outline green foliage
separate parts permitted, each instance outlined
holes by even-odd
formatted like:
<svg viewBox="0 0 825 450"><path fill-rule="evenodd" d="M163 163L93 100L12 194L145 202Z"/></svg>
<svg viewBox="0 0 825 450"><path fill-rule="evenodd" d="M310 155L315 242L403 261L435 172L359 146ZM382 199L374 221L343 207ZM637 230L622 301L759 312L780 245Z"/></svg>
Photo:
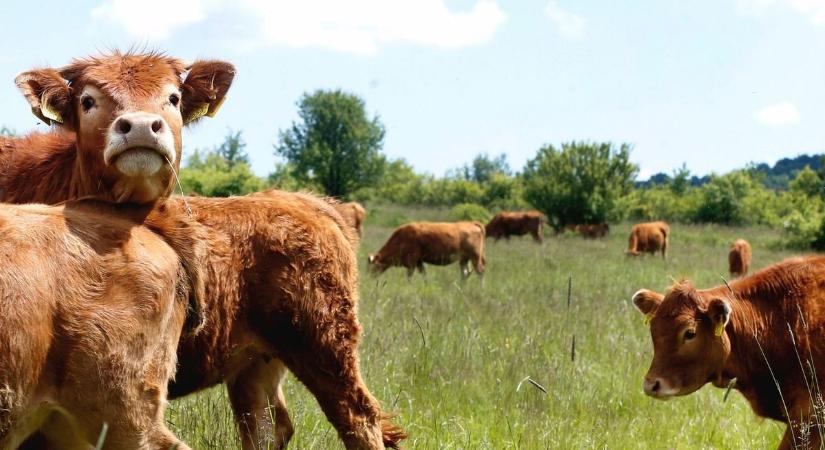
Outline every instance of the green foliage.
<svg viewBox="0 0 825 450"><path fill-rule="evenodd" d="M181 169L180 176L181 185L185 194L195 194L213 197L225 197L233 195L242 195L264 189L267 185L263 180L255 175L250 169L244 143L240 131L234 133L230 130L222 144L214 149L203 153L197 150L188 159L185 167Z"/></svg>
<svg viewBox="0 0 825 450"><path fill-rule="evenodd" d="M290 128L279 133L279 142L276 146L276 154L285 158L289 165L291 176L301 183L320 186L327 195L344 198L359 189L375 185L386 166L385 158L381 154L385 130L378 117L368 118L363 100L356 96L339 90L331 91L319 90L312 94L304 94L298 104L299 121L292 124Z"/></svg>
<svg viewBox="0 0 825 450"><path fill-rule="evenodd" d="M478 221L486 224L490 219L492 215L487 209L480 205L472 203L462 203L454 206L450 211L449 218L454 221Z"/></svg>
<svg viewBox="0 0 825 450"><path fill-rule="evenodd" d="M511 171L505 155L503 153L496 157L492 158L485 153L477 155L471 163L467 164L457 171L457 175L462 178L482 184L488 182L495 176L509 176Z"/></svg>
<svg viewBox="0 0 825 450"><path fill-rule="evenodd" d="M712 176L710 182L701 188L701 198L699 207L695 214L695 221L728 224L742 224L747 222L743 200L752 192L757 189L757 185L749 175L740 171L720 176Z"/></svg>
<svg viewBox="0 0 825 450"><path fill-rule="evenodd" d="M806 166L798 172L796 178L789 182L788 186L790 191L796 193L812 198L822 196L825 192L823 189L823 181L818 173L810 168L810 166Z"/></svg>
<svg viewBox="0 0 825 450"><path fill-rule="evenodd" d="M216 149L216 153L224 159L231 170L236 164L242 163L248 165L250 164L249 157L245 149L247 144L242 140L241 131L234 132L230 129L223 143Z"/></svg>
<svg viewBox="0 0 825 450"><path fill-rule="evenodd" d="M617 208L620 203L620 199L631 191L638 168L629 161L630 145L624 144L617 148L611 143L572 142L563 144L560 150L551 145L541 148L535 158L529 161L524 171L525 197L527 201L545 214L554 228L559 229L568 224L591 223L601 223L616 219L621 213Z"/></svg>

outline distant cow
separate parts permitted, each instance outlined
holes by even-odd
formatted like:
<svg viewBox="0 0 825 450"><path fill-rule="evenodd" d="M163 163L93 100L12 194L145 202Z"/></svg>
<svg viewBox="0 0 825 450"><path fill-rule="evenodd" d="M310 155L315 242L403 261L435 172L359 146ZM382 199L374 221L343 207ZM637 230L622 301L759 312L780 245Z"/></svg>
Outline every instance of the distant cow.
<svg viewBox="0 0 825 450"><path fill-rule="evenodd" d="M485 227L486 235L497 240L503 237L507 239L514 235L519 236L524 235L529 233L536 242L543 243L543 231L544 217L542 213L538 211L504 211L495 215Z"/></svg>
<svg viewBox="0 0 825 450"><path fill-rule="evenodd" d="M732 386L746 398L755 414L785 423L787 427L779 449L820 448L822 430L816 428L819 421L813 414L820 414L821 386L825 386L825 346L821 345L821 333L825 326L825 256L789 259L745 277L711 289L698 290L688 281L677 282L664 295L643 289L634 294L632 301L639 310L648 317L653 345L653 360L643 382L644 392L651 397L663 399L690 394L710 382L721 388Z"/></svg>
<svg viewBox="0 0 825 450"><path fill-rule="evenodd" d="M601 223L599 224L588 224L568 225L564 227L565 231L569 231L577 233L586 238L595 239L603 237L609 234L609 225L606 223Z"/></svg>
<svg viewBox="0 0 825 450"><path fill-rule="evenodd" d="M396 229L378 253L369 255L368 260L371 268L381 274L391 266L402 266L407 268L407 275L412 276L416 268L423 274L424 264L447 265L459 260L463 278L469 277L471 272L468 266L468 262L472 263L476 273L480 276L484 274L485 266L484 246L485 226L479 222L436 223L430 222L418 222L404 225Z"/></svg>
<svg viewBox="0 0 825 450"><path fill-rule="evenodd" d="M661 251L662 257L665 257L668 244L669 230L669 226L664 222L659 221L655 222L637 224L632 227L629 239L627 254L635 256L645 253L655 254L657 251Z"/></svg>
<svg viewBox="0 0 825 450"><path fill-rule="evenodd" d="M108 424L105 449L189 449L168 430L164 422L167 384L175 373L175 353L186 315L190 286L177 254L156 234L141 224L144 212L82 200L55 207L40 205L4 205L0 210L0 408L0 449L16 449L32 432L40 431L34 442L27 443L23 448L92 449L103 425ZM202 248L197 233L189 244ZM203 260L205 251L196 255Z"/></svg>
<svg viewBox="0 0 825 450"><path fill-rule="evenodd" d="M743 239L737 239L731 246L728 257L730 274L735 277L747 275L751 259L751 248L749 243Z"/></svg>
<svg viewBox="0 0 825 450"><path fill-rule="evenodd" d="M351 226L356 231L359 238L363 237L363 224L366 214L364 207L359 202L348 202L344 203L334 203L335 208L342 216L349 226Z"/></svg>

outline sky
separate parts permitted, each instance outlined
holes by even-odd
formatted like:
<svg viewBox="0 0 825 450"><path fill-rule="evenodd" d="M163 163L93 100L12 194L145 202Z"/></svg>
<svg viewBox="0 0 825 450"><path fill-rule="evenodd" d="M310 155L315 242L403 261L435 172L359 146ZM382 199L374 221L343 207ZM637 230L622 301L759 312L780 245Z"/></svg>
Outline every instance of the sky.
<svg viewBox="0 0 825 450"><path fill-rule="evenodd" d="M37 3L1 2L0 13L5 19L4 48L0 63L0 123L20 133L47 127L39 123L12 82L17 73L36 67L60 67L74 58L141 44L187 60L214 58L233 62L239 72L218 116L200 121L184 132L184 152L212 148L231 130L242 130L255 173L266 175L280 159L273 154L279 132L297 119L297 103L303 93L323 89L342 89L364 98L369 115L378 115L386 128L384 151L390 158L403 158L418 171L441 175L481 154L506 154L512 168L520 170L541 146L575 140L606 141L633 144L631 159L640 166L640 179L661 171L669 173L684 163L694 174L722 173L755 161L772 163L783 157L825 151L825 0L671 0L616 2L585 0L138 0L92 0L71 2L44 0Z"/></svg>

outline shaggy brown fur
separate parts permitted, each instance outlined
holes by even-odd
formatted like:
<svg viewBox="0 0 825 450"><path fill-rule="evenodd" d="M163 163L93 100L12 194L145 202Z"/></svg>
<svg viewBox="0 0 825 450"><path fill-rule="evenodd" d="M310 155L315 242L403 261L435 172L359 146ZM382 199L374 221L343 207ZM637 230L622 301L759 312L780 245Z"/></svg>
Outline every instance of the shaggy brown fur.
<svg viewBox="0 0 825 450"><path fill-rule="evenodd" d="M751 259L751 248L749 243L743 239L737 239L731 246L728 257L729 265L729 271L732 277L736 277L745 276L748 272Z"/></svg>
<svg viewBox="0 0 825 450"><path fill-rule="evenodd" d="M496 241L503 237L509 240L511 236L521 236L529 233L536 242L543 243L543 233L544 215L538 211L504 211L495 215L485 227L485 232L488 237L493 237Z"/></svg>
<svg viewBox="0 0 825 450"><path fill-rule="evenodd" d="M632 227L629 239L628 248L625 253L629 255L636 256L646 253L654 254L658 251L661 251L662 257L665 258L668 243L669 227L667 223L660 221L654 222L637 224Z"/></svg>
<svg viewBox="0 0 825 450"><path fill-rule="evenodd" d="M564 227L564 230L580 234L583 237L589 239L595 239L603 237L609 234L609 225L605 222L600 224L588 224L568 225Z"/></svg>
<svg viewBox="0 0 825 450"><path fill-rule="evenodd" d="M486 261L484 251L485 227L479 222L433 223L429 222L418 222L404 225L396 229L378 253L369 255L368 260L370 267L381 274L390 267L397 266L407 267L407 276L412 276L416 268L423 274L424 264L447 265L459 260L462 277L467 278L471 273L467 263L471 261L476 272L480 277L484 273Z"/></svg>
<svg viewBox="0 0 825 450"><path fill-rule="evenodd" d="M92 448L104 423L109 425L105 448L159 449L186 448L166 427L164 423L167 384L175 372L175 349L185 319L189 285L177 254L153 232L140 224L145 220L160 228L167 226L158 215L146 219L147 210L108 206L97 202L79 201L55 208L41 205L7 206L0 208L0 393L0 448L15 448L32 433L40 429L39 448Z"/></svg>
<svg viewBox="0 0 825 450"><path fill-rule="evenodd" d="M48 133L34 133L23 138L0 137L0 191L8 202L22 203L31 202L56 203L68 197L76 198L91 196L104 200L123 202L151 203L170 194L174 185L173 171L181 164L181 127L205 114L215 114L231 84L235 72L233 65L218 61L198 61L187 67L178 59L154 53L138 54L116 52L102 57L80 59L60 69L37 69L22 73L16 79L16 83L30 104L34 114L46 123L60 125ZM103 154L113 147L124 130L118 123L136 116L153 118L158 124L151 144L142 143L140 147L127 150L107 162ZM137 175L123 172L119 161L130 154L131 150L148 151L160 160L161 168L155 172ZM166 162L163 142L170 142L172 155Z"/></svg>
<svg viewBox="0 0 825 450"><path fill-rule="evenodd" d="M813 415L815 408L811 398L820 398L819 386L825 385L825 290L821 281L825 278L825 256L789 259L730 283L730 289L725 285L698 291L688 282L679 282L663 295L643 289L634 295L633 302L649 318L654 351L653 360L644 382L645 392L656 398L690 394L710 381L717 387L726 387L735 379L734 387L746 398L757 415L786 423L787 428L779 449L790 449L801 443L802 430L807 427L808 448L820 448L820 431Z"/></svg>
<svg viewBox="0 0 825 450"><path fill-rule="evenodd" d="M356 231L359 239L363 236L363 223L366 215L366 211L360 203L356 202L347 202L345 203L338 203L334 205L336 209L350 226Z"/></svg>

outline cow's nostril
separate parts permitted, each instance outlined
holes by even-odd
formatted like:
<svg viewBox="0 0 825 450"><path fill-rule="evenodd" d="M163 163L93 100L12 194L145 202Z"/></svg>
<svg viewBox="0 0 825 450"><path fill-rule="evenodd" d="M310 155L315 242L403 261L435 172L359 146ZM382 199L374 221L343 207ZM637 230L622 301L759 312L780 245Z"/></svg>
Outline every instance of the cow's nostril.
<svg viewBox="0 0 825 450"><path fill-rule="evenodd" d="M122 118L118 120L116 127L118 131L122 134L127 134L130 132L131 128L131 123L127 120Z"/></svg>
<svg viewBox="0 0 825 450"><path fill-rule="evenodd" d="M660 389L660 384L659 380L656 380L653 385L651 389L651 391L655 393L659 391Z"/></svg>
<svg viewBox="0 0 825 450"><path fill-rule="evenodd" d="M156 133L160 131L162 129L163 125L161 120L156 120L152 122L151 128L154 133Z"/></svg>

